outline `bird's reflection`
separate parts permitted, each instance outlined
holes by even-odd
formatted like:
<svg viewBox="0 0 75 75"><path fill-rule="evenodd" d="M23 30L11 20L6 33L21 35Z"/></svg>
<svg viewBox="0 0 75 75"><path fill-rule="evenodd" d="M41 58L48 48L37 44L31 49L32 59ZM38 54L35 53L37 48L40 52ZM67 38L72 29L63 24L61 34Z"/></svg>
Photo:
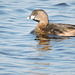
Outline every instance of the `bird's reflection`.
<svg viewBox="0 0 75 75"><path fill-rule="evenodd" d="M60 42L65 39L69 39L69 37L63 37L55 36L45 37L40 36L36 37L35 41L36 39L38 43L37 47L39 51L44 51L53 50L50 48L54 47L50 44L51 39L52 39L57 42Z"/></svg>
<svg viewBox="0 0 75 75"><path fill-rule="evenodd" d="M39 40L37 40L38 44L37 46L39 51L44 51L51 50L52 45L51 47L50 44L50 39L42 38Z"/></svg>

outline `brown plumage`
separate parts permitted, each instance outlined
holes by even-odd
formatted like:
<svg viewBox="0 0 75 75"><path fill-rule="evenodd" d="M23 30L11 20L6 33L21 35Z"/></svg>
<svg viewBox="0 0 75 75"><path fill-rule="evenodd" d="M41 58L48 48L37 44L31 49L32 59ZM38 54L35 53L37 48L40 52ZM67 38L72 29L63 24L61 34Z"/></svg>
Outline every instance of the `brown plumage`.
<svg viewBox="0 0 75 75"><path fill-rule="evenodd" d="M39 10L34 10L30 16L29 15L28 19L32 19L38 22L38 24L35 29L36 30L31 31L34 33L38 35L44 36L53 35L66 36L75 36L75 25L68 24L56 23L49 23L48 16L46 12L44 10L38 9Z"/></svg>

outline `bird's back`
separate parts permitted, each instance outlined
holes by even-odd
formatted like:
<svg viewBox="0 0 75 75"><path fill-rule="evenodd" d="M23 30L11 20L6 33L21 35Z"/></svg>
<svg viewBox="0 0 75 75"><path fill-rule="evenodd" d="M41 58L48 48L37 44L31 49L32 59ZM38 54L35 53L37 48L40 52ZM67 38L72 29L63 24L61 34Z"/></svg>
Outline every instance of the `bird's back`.
<svg viewBox="0 0 75 75"><path fill-rule="evenodd" d="M56 23L52 23L47 25L47 32L48 30L49 34L56 35L68 36L73 35L71 36L75 36L75 25L68 24Z"/></svg>

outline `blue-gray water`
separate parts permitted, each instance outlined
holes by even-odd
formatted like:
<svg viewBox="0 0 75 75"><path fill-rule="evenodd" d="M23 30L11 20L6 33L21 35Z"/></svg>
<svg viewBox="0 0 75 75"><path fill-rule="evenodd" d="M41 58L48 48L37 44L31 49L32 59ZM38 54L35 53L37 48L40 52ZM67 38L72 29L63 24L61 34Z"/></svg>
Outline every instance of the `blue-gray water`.
<svg viewBox="0 0 75 75"><path fill-rule="evenodd" d="M39 40L35 40L36 38L36 36L32 34L30 34L31 30L33 30L37 24L36 22L31 20L27 20L27 16L29 16L33 10L38 9L44 9L48 14L50 22L59 23L63 23L74 24L75 26L75 0L0 0L0 75L75 75L75 37L64 38L62 39L57 39L43 40L44 39Z"/></svg>

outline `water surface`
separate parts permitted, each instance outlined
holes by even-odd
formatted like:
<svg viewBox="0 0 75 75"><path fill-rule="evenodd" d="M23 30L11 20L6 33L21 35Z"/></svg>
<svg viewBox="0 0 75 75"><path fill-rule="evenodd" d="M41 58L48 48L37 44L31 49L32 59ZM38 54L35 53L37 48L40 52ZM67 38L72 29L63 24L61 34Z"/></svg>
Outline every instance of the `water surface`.
<svg viewBox="0 0 75 75"><path fill-rule="evenodd" d="M33 10L38 9L43 9L47 12L49 17L49 21L52 23L63 23L74 24L75 26L75 0L62 0L60 3L60 0L54 0L56 1L50 0L26 0L28 1L22 0L1 0L0 3L0 75L75 75L75 37L67 37L60 39L62 38L56 39L57 38L52 38L48 40L42 40L44 39L39 40L35 40L36 38L36 36L32 34L29 33L34 29L37 24L36 22L31 20L27 20L27 16L29 16Z"/></svg>

